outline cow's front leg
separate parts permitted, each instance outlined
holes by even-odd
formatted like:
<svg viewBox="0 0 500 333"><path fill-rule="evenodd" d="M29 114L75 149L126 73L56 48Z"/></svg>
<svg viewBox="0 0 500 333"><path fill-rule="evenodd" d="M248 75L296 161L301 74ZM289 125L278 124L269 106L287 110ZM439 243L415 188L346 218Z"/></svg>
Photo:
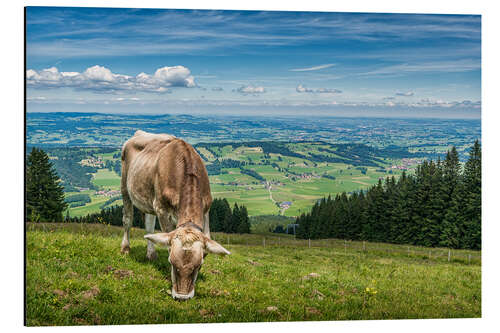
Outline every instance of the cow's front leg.
<svg viewBox="0 0 500 333"><path fill-rule="evenodd" d="M123 220L124 232L123 239L121 245L121 252L128 254L130 250L129 236L130 228L132 227L133 219L133 206L131 201L127 194L123 194Z"/></svg>
<svg viewBox="0 0 500 333"><path fill-rule="evenodd" d="M209 219L209 212L208 212L204 214L204 219L203 232L206 237L210 238L210 234Z"/></svg>
<svg viewBox="0 0 500 333"><path fill-rule="evenodd" d="M156 215L146 214L145 220L145 224L146 234L150 234L154 233L155 229ZM148 239L147 244L147 252L146 256L148 260L156 260L158 256L155 250L154 243Z"/></svg>

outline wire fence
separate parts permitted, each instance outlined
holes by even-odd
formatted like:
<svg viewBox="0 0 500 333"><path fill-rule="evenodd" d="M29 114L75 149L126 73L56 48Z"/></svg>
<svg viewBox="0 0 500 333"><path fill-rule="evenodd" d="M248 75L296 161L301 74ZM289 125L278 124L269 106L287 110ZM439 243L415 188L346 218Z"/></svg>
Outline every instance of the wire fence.
<svg viewBox="0 0 500 333"><path fill-rule="evenodd" d="M325 248L332 249L336 254L353 255L368 255L377 257L392 256L429 260L431 262L442 262L459 263L475 265L481 265L481 251L440 248L433 248L401 244L381 243L335 239L297 239L290 235L230 234L216 232L211 234L211 238L224 245L235 245L269 247L298 248ZM27 223L26 231L37 231L52 232L59 230L81 234L97 234L104 237L115 237L122 238L124 228L102 224L56 223ZM142 238L145 233L145 229L131 228L131 238Z"/></svg>
<svg viewBox="0 0 500 333"><path fill-rule="evenodd" d="M297 239L289 236L259 235L252 234L248 235L217 233L211 233L211 238L224 245L241 245L250 246L273 247L310 248L329 248L334 250L338 253L343 253L347 255L364 254L368 255L381 256L387 255L423 259L432 261L447 262L457 262L466 264L481 265L481 252L473 250L464 250L444 248L432 248L402 244L380 243L339 239Z"/></svg>

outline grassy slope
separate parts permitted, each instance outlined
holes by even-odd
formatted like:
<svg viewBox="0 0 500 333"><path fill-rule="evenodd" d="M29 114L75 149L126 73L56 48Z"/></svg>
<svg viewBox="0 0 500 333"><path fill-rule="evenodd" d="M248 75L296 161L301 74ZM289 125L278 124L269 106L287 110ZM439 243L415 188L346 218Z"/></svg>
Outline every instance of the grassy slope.
<svg viewBox="0 0 500 333"><path fill-rule="evenodd" d="M167 249L159 249L159 260L152 263L145 261L146 243L142 238L143 230L133 229L130 256L119 254L121 235L120 228L97 225L29 225L27 236L27 322L29 326L42 325L116 324L207 322L327 320L417 318L481 317L481 267L476 261L469 264L463 261L429 260L422 256L411 256L389 251L365 252L331 248L227 245L233 255L223 258L211 255L207 256L198 280L195 299L185 302L174 301L168 293L171 286ZM261 238L256 236L241 236L234 238L241 243ZM320 274L318 278L302 279L312 272ZM275 305L275 312L265 309ZM217 235L217 239L225 239L225 235Z"/></svg>

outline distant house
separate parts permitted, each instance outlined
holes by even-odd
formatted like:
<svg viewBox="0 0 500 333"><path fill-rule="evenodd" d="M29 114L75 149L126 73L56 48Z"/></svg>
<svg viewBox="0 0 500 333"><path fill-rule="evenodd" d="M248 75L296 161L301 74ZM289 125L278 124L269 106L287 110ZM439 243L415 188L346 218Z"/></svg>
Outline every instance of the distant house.
<svg viewBox="0 0 500 333"><path fill-rule="evenodd" d="M286 202L281 202L279 206L280 208L284 209L288 209L292 204L292 202L288 201L284 201Z"/></svg>

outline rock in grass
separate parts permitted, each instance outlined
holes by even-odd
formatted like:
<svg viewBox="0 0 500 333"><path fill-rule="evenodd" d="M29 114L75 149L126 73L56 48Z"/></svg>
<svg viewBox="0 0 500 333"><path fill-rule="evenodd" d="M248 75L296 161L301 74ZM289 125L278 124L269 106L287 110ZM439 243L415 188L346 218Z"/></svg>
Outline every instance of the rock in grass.
<svg viewBox="0 0 500 333"><path fill-rule="evenodd" d="M303 277L302 276L302 280L308 280L312 278L317 278L321 276L317 273L312 272L312 273L309 274Z"/></svg>
<svg viewBox="0 0 500 333"><path fill-rule="evenodd" d="M279 309L275 306L269 306L265 309L269 312L274 312L278 310Z"/></svg>

